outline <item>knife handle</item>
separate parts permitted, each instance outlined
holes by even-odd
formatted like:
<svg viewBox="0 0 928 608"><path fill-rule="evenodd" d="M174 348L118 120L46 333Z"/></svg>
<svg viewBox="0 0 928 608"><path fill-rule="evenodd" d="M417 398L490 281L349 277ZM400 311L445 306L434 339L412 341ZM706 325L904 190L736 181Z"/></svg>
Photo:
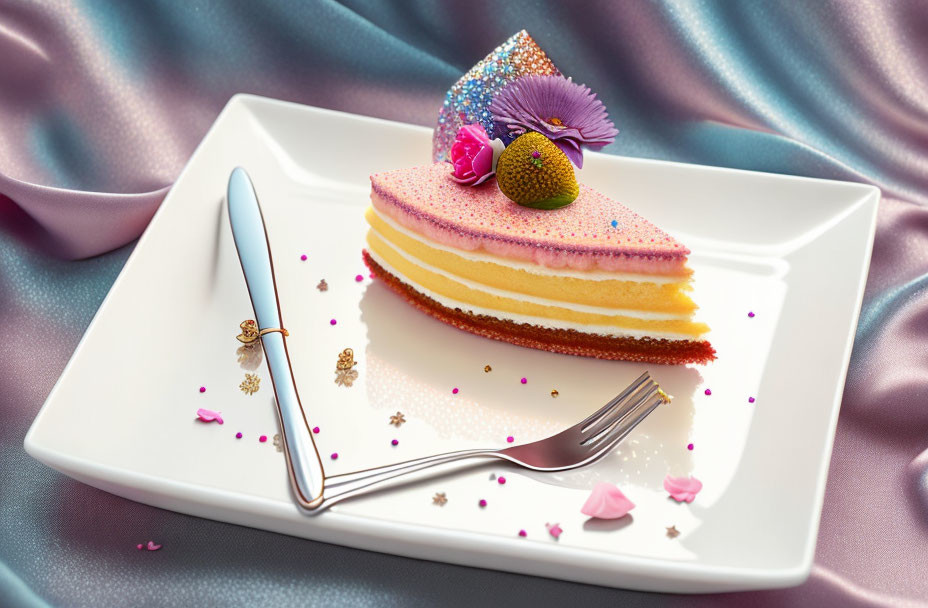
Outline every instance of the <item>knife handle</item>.
<svg viewBox="0 0 928 608"><path fill-rule="evenodd" d="M323 501L324 471L296 388L285 337L281 331L262 335L261 340L275 395L292 487L299 504L306 509L316 509ZM285 327L282 323L269 243L261 209L251 180L245 170L239 167L234 170L229 179L227 200L234 241L239 255L259 329Z"/></svg>

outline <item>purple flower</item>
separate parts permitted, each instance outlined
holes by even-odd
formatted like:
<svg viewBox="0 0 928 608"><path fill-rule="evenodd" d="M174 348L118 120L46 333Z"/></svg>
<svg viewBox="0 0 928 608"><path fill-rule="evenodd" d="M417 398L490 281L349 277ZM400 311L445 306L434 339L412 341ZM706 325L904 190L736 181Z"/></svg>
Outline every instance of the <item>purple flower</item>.
<svg viewBox="0 0 928 608"><path fill-rule="evenodd" d="M452 179L463 185L474 186L484 182L494 174L493 167L494 152L490 140L482 126L478 124L472 124L460 128L450 151L450 161L454 167Z"/></svg>
<svg viewBox="0 0 928 608"><path fill-rule="evenodd" d="M530 75L519 78L506 86L495 96L490 106L494 121L505 128L512 135L518 136L528 131L537 131L552 140L577 167L582 167L582 155L581 146L597 149L613 142L618 132L609 118L604 106L586 86L573 83L571 79L560 76L546 76Z"/></svg>

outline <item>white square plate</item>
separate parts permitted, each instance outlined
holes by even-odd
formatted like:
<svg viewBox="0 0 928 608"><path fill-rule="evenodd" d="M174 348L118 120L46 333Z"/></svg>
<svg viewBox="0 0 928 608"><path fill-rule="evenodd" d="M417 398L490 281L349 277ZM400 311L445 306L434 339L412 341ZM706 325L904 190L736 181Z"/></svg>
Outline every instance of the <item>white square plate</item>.
<svg viewBox="0 0 928 608"><path fill-rule="evenodd" d="M611 455L593 466L563 474L536 474L493 463L346 501L315 517L302 514L291 499L283 454L257 436L277 434L276 412L263 362L255 368L264 386L251 397L238 390L248 365L236 359L238 323L253 315L225 213L224 193L230 171L240 164L250 172L264 208L296 379L329 474L455 449L502 446L510 434L519 442L537 439L586 417L644 370L644 365L592 360L525 349L461 333L414 310L381 285L370 281L361 261L370 173L429 162L431 130L249 96L235 96L221 113L145 232L25 439L29 454L76 479L130 499L190 514L369 550L619 587L676 592L706 592L796 585L810 572L837 415L869 262L879 191L871 186L590 154L579 179L618 199L679 237L691 248L700 318L709 323L719 360L705 367L650 367L651 373L676 399L655 412ZM589 521L579 510L594 483L615 481L638 507L617 523ZM692 504L676 504L661 487L667 473L698 476L705 488ZM353 347L360 376L351 388L334 384L337 354ZM193 420L199 406L222 411L224 426ZM565 533L556 541L546 533L545 523L560 523ZM399 429L387 423L397 409L409 420ZM435 492L446 492L448 504L432 505ZM671 540L664 530L673 524L682 534ZM506 475L506 485L490 480L491 473ZM330 289L315 289L323 277Z"/></svg>

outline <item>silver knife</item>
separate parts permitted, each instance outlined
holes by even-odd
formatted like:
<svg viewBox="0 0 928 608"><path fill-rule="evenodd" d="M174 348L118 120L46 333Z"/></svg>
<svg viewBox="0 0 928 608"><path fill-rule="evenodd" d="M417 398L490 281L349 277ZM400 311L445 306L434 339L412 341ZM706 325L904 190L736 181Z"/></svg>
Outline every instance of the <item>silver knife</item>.
<svg viewBox="0 0 928 608"><path fill-rule="evenodd" d="M237 167L231 174L228 185L227 200L232 232L253 306L259 330L275 330L262 333L261 339L275 394L292 487L299 505L307 509L314 509L322 504L325 479L323 467L303 408L297 392L286 344L286 333L282 322L270 248L262 213L252 182L244 169Z"/></svg>

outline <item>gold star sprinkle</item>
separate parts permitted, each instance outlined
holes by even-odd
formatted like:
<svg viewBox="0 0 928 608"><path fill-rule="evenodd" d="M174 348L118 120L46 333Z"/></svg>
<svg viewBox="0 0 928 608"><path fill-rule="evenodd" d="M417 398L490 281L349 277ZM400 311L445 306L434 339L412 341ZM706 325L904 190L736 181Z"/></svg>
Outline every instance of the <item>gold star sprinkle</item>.
<svg viewBox="0 0 928 608"><path fill-rule="evenodd" d="M485 365L484 370L487 373L491 372L492 370L491 366L489 365Z"/></svg>
<svg viewBox="0 0 928 608"><path fill-rule="evenodd" d="M245 381L240 383L239 387L242 392L249 395L252 395L260 389L260 379L258 375L245 373Z"/></svg>
<svg viewBox="0 0 928 608"><path fill-rule="evenodd" d="M552 398L557 398L559 394L560 393L556 390L558 389L552 389L551 394Z"/></svg>
<svg viewBox="0 0 928 608"><path fill-rule="evenodd" d="M442 493L437 493L433 496L432 500L434 505L443 506L448 500L445 492L440 492Z"/></svg>
<svg viewBox="0 0 928 608"><path fill-rule="evenodd" d="M668 538L675 538L679 536L680 532L676 529L675 524L674 526L668 527L665 529L667 530L666 534Z"/></svg>
<svg viewBox="0 0 928 608"><path fill-rule="evenodd" d="M276 448L278 452L282 452L283 451L283 447L281 442L281 438L280 434L275 434L273 438L273 444Z"/></svg>
<svg viewBox="0 0 928 608"><path fill-rule="evenodd" d="M316 288L321 292L325 292L328 288L328 285L324 278L317 284Z"/></svg>
<svg viewBox="0 0 928 608"><path fill-rule="evenodd" d="M390 416L389 424L399 427L406 422L404 415L399 411L394 415Z"/></svg>

